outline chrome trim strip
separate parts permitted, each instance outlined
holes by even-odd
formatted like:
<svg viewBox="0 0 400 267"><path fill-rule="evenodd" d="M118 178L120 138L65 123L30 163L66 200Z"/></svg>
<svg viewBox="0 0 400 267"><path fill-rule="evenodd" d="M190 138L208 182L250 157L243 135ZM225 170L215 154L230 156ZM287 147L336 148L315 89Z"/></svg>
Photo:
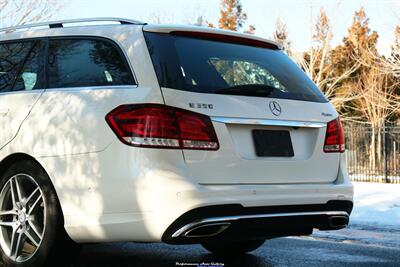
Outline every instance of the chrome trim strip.
<svg viewBox="0 0 400 267"><path fill-rule="evenodd" d="M326 123L316 122L295 121L285 120L260 119L244 118L236 118L224 117L214 116L210 118L212 121L225 123L228 124L240 124L257 125L280 126L298 127L317 128L321 128L326 126Z"/></svg>
<svg viewBox="0 0 400 267"><path fill-rule="evenodd" d="M229 222L238 220L243 219L249 219L270 218L285 217L308 216L324 215L329 216L349 216L348 212L342 211L319 211L317 212L303 212L281 213L263 214L243 215L233 216L215 217L198 220L188 224L184 226L175 232L172 236L172 238L175 238L185 234L187 232L193 228L197 227L201 225L213 224L223 222Z"/></svg>

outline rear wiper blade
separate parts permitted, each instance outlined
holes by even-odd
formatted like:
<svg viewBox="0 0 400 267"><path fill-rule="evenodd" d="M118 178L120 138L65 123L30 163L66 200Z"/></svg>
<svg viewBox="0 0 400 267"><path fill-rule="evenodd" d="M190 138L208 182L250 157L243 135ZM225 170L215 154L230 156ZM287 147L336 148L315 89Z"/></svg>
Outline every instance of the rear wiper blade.
<svg viewBox="0 0 400 267"><path fill-rule="evenodd" d="M215 90L215 93L218 94L241 95L244 96L255 96L268 97L276 88L272 86L265 85L259 84L250 84L246 85L241 85L225 88Z"/></svg>

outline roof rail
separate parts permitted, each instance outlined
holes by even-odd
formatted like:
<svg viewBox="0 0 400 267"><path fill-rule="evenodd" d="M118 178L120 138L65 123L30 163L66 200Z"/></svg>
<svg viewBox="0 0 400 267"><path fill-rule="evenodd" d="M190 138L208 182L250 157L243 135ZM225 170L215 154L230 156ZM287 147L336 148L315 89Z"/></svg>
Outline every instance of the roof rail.
<svg viewBox="0 0 400 267"><path fill-rule="evenodd" d="M75 19L44 22L14 26L9 27L5 28L0 28L0 33L3 32L7 33L16 31L16 30L33 28L38 27L43 27L47 26L50 28L60 28L64 27L64 24L82 23L89 22L118 22L122 24L145 25L146 23L134 20L126 19L122 18L104 17L100 17L96 18L76 19Z"/></svg>

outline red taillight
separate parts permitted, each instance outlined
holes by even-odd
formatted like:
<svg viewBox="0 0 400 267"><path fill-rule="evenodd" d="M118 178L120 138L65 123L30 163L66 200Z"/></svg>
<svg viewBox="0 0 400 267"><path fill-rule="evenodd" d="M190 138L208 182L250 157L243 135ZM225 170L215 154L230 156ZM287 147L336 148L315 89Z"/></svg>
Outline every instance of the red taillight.
<svg viewBox="0 0 400 267"><path fill-rule="evenodd" d="M117 107L106 116L106 120L119 139L124 143L133 146L168 148L193 149L212 150L217 150L219 146L218 140L213 126L209 117L205 115L181 109L158 104L142 104L140 105L125 105Z"/></svg>
<svg viewBox="0 0 400 267"><path fill-rule="evenodd" d="M338 152L342 153L345 152L345 144L344 131L341 122L339 118L335 119L335 120L328 122L324 146L324 152L329 153L333 153Z"/></svg>

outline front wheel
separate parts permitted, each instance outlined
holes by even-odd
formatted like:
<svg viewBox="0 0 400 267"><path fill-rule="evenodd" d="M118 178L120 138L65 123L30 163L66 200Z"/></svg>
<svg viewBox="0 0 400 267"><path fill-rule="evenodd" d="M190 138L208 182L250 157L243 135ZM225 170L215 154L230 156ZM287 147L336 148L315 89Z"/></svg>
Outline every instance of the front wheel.
<svg viewBox="0 0 400 267"><path fill-rule="evenodd" d="M202 243L202 246L209 251L215 254L220 255L235 255L244 254L255 250L262 246L264 244L265 240L248 240L244 241L222 242L208 242Z"/></svg>
<svg viewBox="0 0 400 267"><path fill-rule="evenodd" d="M0 179L0 247L4 264L6 266L18 267L33 266L41 266L48 264L56 258L55 256L60 250L60 245L65 245L66 236L62 221L61 211L55 191L48 176L38 163L27 161L22 161L14 164L5 172Z"/></svg>

